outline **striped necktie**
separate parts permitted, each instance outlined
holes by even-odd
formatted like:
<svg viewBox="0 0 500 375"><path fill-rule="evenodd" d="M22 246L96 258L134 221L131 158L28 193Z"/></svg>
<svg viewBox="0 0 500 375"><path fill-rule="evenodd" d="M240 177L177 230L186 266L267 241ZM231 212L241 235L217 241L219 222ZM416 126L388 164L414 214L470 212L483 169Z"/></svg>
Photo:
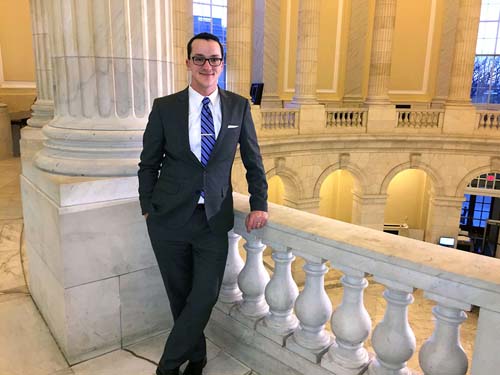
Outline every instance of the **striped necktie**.
<svg viewBox="0 0 500 375"><path fill-rule="evenodd" d="M213 117L209 106L210 100L208 97L204 97L202 101L203 104L201 112L201 162L204 167L207 165L210 155L215 144L215 130L214 126Z"/></svg>

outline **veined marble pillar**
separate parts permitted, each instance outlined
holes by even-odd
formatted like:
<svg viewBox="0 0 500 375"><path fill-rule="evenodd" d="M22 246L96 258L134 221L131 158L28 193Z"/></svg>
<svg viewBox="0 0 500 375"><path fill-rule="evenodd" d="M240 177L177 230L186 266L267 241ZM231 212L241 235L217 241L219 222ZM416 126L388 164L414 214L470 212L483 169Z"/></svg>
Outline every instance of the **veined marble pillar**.
<svg viewBox="0 0 500 375"><path fill-rule="evenodd" d="M142 142L142 135L153 99L175 91L175 57L172 48L174 37L170 30L175 16L170 1L146 2L139 0L110 1L72 0L51 0L48 4L47 11L52 37L52 64L55 80L55 119L43 129L47 139L44 149L35 156L35 164L41 169L49 172L68 175L99 176L120 176L135 175Z"/></svg>
<svg viewBox="0 0 500 375"><path fill-rule="evenodd" d="M370 71L368 90L368 95L366 99L366 104L379 104L386 105L390 104L388 93L388 89L390 77L393 36L395 26L396 8L397 0L376 0L373 31L371 52Z"/></svg>
<svg viewBox="0 0 500 375"><path fill-rule="evenodd" d="M264 31L263 80L264 86L261 107L266 108L282 108L282 102L278 95L278 74L280 46L280 16L281 0L266 0L264 14Z"/></svg>
<svg viewBox="0 0 500 375"><path fill-rule="evenodd" d="M365 68L365 54L368 31L368 26L369 0L352 0L350 7L350 18L348 40L346 73L344 97L343 99L344 105L355 106L362 104L363 86L363 80Z"/></svg>
<svg viewBox="0 0 500 375"><path fill-rule="evenodd" d="M437 108L442 108L447 100L450 83L452 65L450 63L453 59L457 31L457 27L459 4L456 0L444 0L444 11L443 24L441 32L441 41L437 79L436 92L434 97L432 100L432 107Z"/></svg>
<svg viewBox="0 0 500 375"><path fill-rule="evenodd" d="M49 34L47 8L48 0L30 0L31 17L36 70L37 98L35 103L32 107L32 116L28 121L29 126L35 128L41 128L53 118L54 112L53 78L51 64L51 52Z"/></svg>
<svg viewBox="0 0 500 375"><path fill-rule="evenodd" d="M20 140L22 169L24 175L31 175L33 166L33 158L35 154L43 148L43 143L46 138L43 133L41 128L53 119L54 115L54 90L53 73L51 63L51 51L49 29L49 23L47 11L49 0L30 0L31 18L32 23L33 43L35 58L37 94L36 102L32 106L32 116L28 121L28 126L20 130L22 135Z"/></svg>
<svg viewBox="0 0 500 375"><path fill-rule="evenodd" d="M471 104L470 96L477 38L481 5L481 0L460 0L458 14L458 23L456 32L455 49L452 64L451 77L447 105L458 106L467 106Z"/></svg>
<svg viewBox="0 0 500 375"><path fill-rule="evenodd" d="M179 76L186 57L178 61L185 36L174 18L189 6L186 0L147 1L143 0L40 0L46 5L55 89L54 94L55 118L42 128L47 138L42 150L35 155L34 164L40 168L32 168L28 175L24 169L21 179L26 248L30 264L30 291L48 326L69 363L73 364L119 348L169 328L172 321L165 292L147 233L137 197L137 164L142 145L142 136L153 99L174 91L182 80Z"/></svg>
<svg viewBox="0 0 500 375"><path fill-rule="evenodd" d="M247 98L250 98L251 74L252 29L253 21L253 0L230 0L228 3L228 13L226 62L227 86L228 90L235 92Z"/></svg>
<svg viewBox="0 0 500 375"><path fill-rule="evenodd" d="M188 83L188 73L186 68L185 61L187 58L187 42L192 36L193 31L192 12L192 0L175 0L171 2L172 4L172 14L174 15L172 18L173 42L172 44L174 60L174 92L180 91L186 87Z"/></svg>
<svg viewBox="0 0 500 375"><path fill-rule="evenodd" d="M296 75L295 86L295 94L291 104L293 106L299 106L305 104L317 104L316 92L317 86L317 58L319 43L319 23L321 8L321 0L300 0L299 5L299 16L297 50Z"/></svg>

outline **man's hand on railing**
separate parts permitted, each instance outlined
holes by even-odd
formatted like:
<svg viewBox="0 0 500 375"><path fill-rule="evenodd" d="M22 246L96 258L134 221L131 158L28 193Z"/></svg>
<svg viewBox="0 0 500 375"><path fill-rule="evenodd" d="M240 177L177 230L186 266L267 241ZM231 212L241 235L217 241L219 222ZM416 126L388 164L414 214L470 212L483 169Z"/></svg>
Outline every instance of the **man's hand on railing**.
<svg viewBox="0 0 500 375"><path fill-rule="evenodd" d="M245 222L246 228L248 233L249 233L254 229L259 229L265 226L267 222L269 216L267 212L263 211L251 211L247 216Z"/></svg>

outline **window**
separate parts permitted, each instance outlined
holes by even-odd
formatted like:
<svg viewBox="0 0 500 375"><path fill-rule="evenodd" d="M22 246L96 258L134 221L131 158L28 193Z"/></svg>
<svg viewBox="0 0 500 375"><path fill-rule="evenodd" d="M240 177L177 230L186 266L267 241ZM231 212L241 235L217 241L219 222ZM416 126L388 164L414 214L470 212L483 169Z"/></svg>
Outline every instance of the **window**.
<svg viewBox="0 0 500 375"><path fill-rule="evenodd" d="M193 13L194 33L197 34L203 32L208 32L217 36L220 40L220 41L226 51L226 40L227 18L227 0L193 0ZM219 87L226 88L226 74L225 69L219 78Z"/></svg>
<svg viewBox="0 0 500 375"><path fill-rule="evenodd" d="M473 188L485 189L489 189L500 190L500 173L486 173L488 174L483 174L477 177L472 180L468 187Z"/></svg>
<svg viewBox="0 0 500 375"><path fill-rule="evenodd" d="M461 228L466 229L470 229L471 227L478 228L485 228L486 222L490 217L492 202L493 198L488 196L484 196L465 194L465 200L462 206L462 210L461 214L460 223Z"/></svg>
<svg viewBox="0 0 500 375"><path fill-rule="evenodd" d="M473 103L500 103L500 37L499 33L500 21L500 0L483 0L482 2L475 61L471 91L471 99Z"/></svg>

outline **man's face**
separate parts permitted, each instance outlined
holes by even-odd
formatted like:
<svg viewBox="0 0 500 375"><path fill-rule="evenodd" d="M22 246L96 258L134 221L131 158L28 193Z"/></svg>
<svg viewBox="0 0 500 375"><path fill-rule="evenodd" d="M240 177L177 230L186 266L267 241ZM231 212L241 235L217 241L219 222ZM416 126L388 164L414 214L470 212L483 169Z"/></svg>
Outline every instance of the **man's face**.
<svg viewBox="0 0 500 375"><path fill-rule="evenodd" d="M218 79L223 69L223 62L218 66L211 66L207 60L202 66L195 65L192 60L193 55L204 58L222 58L221 53L221 49L218 43L212 40L196 39L192 42L191 59L186 60L187 69L192 72L191 87L202 95L207 96L214 92L217 87Z"/></svg>

